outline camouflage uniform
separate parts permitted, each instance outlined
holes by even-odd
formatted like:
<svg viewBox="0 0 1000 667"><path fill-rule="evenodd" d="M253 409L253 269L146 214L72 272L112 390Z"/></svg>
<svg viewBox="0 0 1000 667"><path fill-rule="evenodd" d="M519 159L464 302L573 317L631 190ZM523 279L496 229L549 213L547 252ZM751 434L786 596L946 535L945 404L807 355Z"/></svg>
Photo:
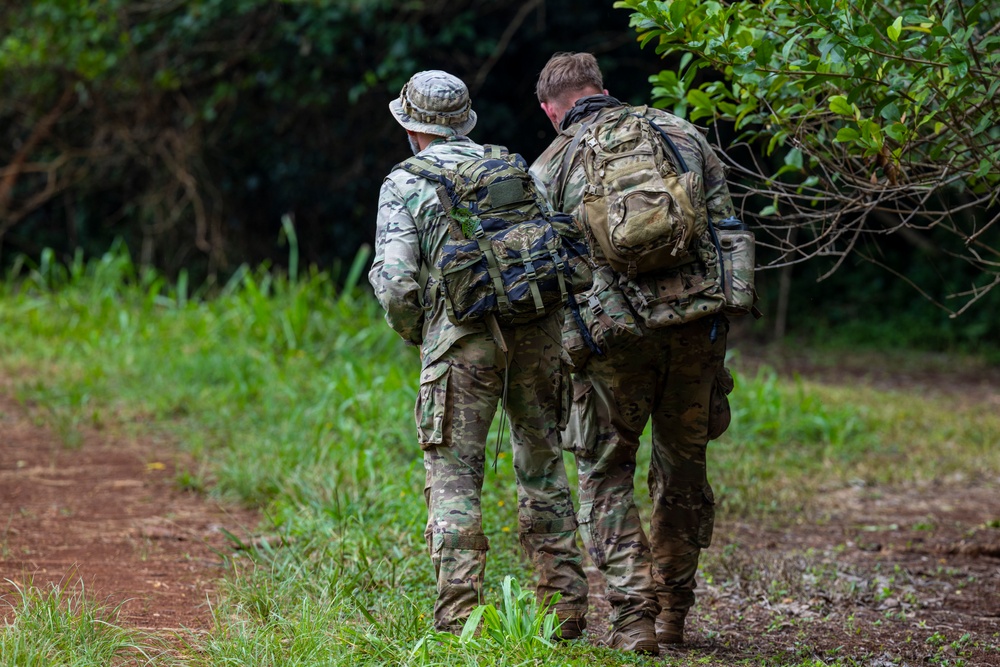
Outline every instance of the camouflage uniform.
<svg viewBox="0 0 1000 667"><path fill-rule="evenodd" d="M397 168L386 177L380 192L375 260L368 277L391 325L406 342L420 346L422 366L415 418L426 471L425 498L429 510L425 536L435 570L438 596L433 617L437 629L456 631L480 600L488 543L482 527L481 497L488 431L507 382L506 407L509 418L518 497L520 543L534 563L539 580L536 591L540 601L559 591L563 596L556 609L561 619L582 619L586 613L588 588L575 538L576 521L561 453L560 434L564 421L570 380L560 361L560 312L538 322L503 330L509 350L507 359L484 325L455 326L448 320L439 287L437 260L449 230L432 182ZM484 154L483 147L458 134L433 141L420 154L447 168Z"/></svg>
<svg viewBox="0 0 1000 667"><path fill-rule="evenodd" d="M679 614L681 620L694 601L695 578L700 550L710 544L714 519L714 497L706 475L706 452L711 418L717 421L728 418L728 401L725 415L711 415L713 392L719 394L718 379L729 375L724 366L728 322L720 312L682 324L650 330L632 344L592 358L574 376L574 406L566 436L567 448L575 453L579 470L580 506L578 517L581 535L593 561L606 577L613 627L620 628L648 616ZM711 220L718 221L734 214L723 166L700 131L688 122L660 110L637 107L632 109L652 119L671 136L691 172L702 173ZM578 215L586 183L578 149L565 175L561 175L564 157L582 122L594 117L590 114L565 127L530 170L553 208ZM640 434L652 418L652 455L648 483L653 507L648 541L633 499L633 480ZM700 271L697 265L681 269L679 273ZM600 262L600 247L593 249ZM577 102L599 99L597 95Z"/></svg>

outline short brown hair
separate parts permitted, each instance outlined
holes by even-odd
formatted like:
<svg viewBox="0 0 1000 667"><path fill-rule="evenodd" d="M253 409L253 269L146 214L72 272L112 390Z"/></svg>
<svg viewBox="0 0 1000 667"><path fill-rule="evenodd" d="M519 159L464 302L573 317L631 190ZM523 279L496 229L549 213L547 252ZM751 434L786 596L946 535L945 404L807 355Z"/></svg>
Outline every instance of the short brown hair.
<svg viewBox="0 0 1000 667"><path fill-rule="evenodd" d="M552 56L541 71L536 87L536 94L540 102L548 102L556 99L568 92L573 92L592 87L599 91L603 90L603 81L601 72L596 59L591 53L558 52Z"/></svg>

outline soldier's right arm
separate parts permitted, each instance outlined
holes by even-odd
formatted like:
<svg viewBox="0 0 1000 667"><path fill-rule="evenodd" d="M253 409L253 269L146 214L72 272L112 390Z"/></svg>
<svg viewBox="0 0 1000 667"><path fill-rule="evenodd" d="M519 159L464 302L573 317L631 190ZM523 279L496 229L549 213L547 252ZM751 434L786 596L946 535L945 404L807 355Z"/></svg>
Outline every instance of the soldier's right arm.
<svg viewBox="0 0 1000 667"><path fill-rule="evenodd" d="M391 180L385 179L380 192L377 220L375 258L368 276L376 296L386 313L386 321L407 343L418 345L422 342L424 312L421 302L422 287L419 282L421 261L421 253L416 224L397 187Z"/></svg>
<svg viewBox="0 0 1000 667"><path fill-rule="evenodd" d="M560 136L534 161L529 170L536 184L539 194L549 205L552 209L569 213L574 213L571 209L579 206L579 197L577 192L564 188L563 182L567 175L562 173L562 164L568 144L567 138ZM560 196L564 194L567 201L563 201Z"/></svg>

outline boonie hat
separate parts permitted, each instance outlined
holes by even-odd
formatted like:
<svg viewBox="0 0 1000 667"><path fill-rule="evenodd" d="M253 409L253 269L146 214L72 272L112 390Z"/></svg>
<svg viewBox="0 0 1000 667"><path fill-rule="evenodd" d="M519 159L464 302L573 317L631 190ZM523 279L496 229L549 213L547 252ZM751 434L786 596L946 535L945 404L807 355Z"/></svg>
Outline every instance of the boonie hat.
<svg viewBox="0 0 1000 667"><path fill-rule="evenodd" d="M407 130L440 136L466 135L473 129L477 121L477 115L471 108L471 100L467 86L457 77L440 70L429 70L415 73L402 88L399 98L390 102L389 107L396 120Z"/></svg>

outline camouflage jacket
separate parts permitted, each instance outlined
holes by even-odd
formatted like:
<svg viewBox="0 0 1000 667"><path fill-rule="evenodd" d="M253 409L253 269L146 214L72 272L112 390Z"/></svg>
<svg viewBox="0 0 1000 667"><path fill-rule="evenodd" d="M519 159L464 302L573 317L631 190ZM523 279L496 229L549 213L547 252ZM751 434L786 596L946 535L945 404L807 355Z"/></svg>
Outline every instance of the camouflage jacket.
<svg viewBox="0 0 1000 667"><path fill-rule="evenodd" d="M369 280L381 305L385 309L387 322L407 343L420 346L422 363L425 367L438 358L463 336L486 331L484 324L457 326L448 320L443 298L438 288L439 276L437 266L442 247L448 237L448 225L435 191L436 183L397 168L386 177L381 188L378 207L375 258L369 274ZM435 141L420 153L446 167L452 167L463 161L484 156L484 148L464 136Z"/></svg>
<svg viewBox="0 0 1000 667"><path fill-rule="evenodd" d="M689 122L665 111L643 106L631 107L632 111L652 120L671 137L690 170L702 175L710 220L717 222L735 215L733 205L726 181L725 168L700 130ZM586 182L579 147L571 160L565 174L561 174L565 155L582 124L595 117L593 113L561 129L558 136L532 165L530 171L536 182L541 196L556 210L564 211L579 219ZM601 248L594 248L593 252L600 257Z"/></svg>

